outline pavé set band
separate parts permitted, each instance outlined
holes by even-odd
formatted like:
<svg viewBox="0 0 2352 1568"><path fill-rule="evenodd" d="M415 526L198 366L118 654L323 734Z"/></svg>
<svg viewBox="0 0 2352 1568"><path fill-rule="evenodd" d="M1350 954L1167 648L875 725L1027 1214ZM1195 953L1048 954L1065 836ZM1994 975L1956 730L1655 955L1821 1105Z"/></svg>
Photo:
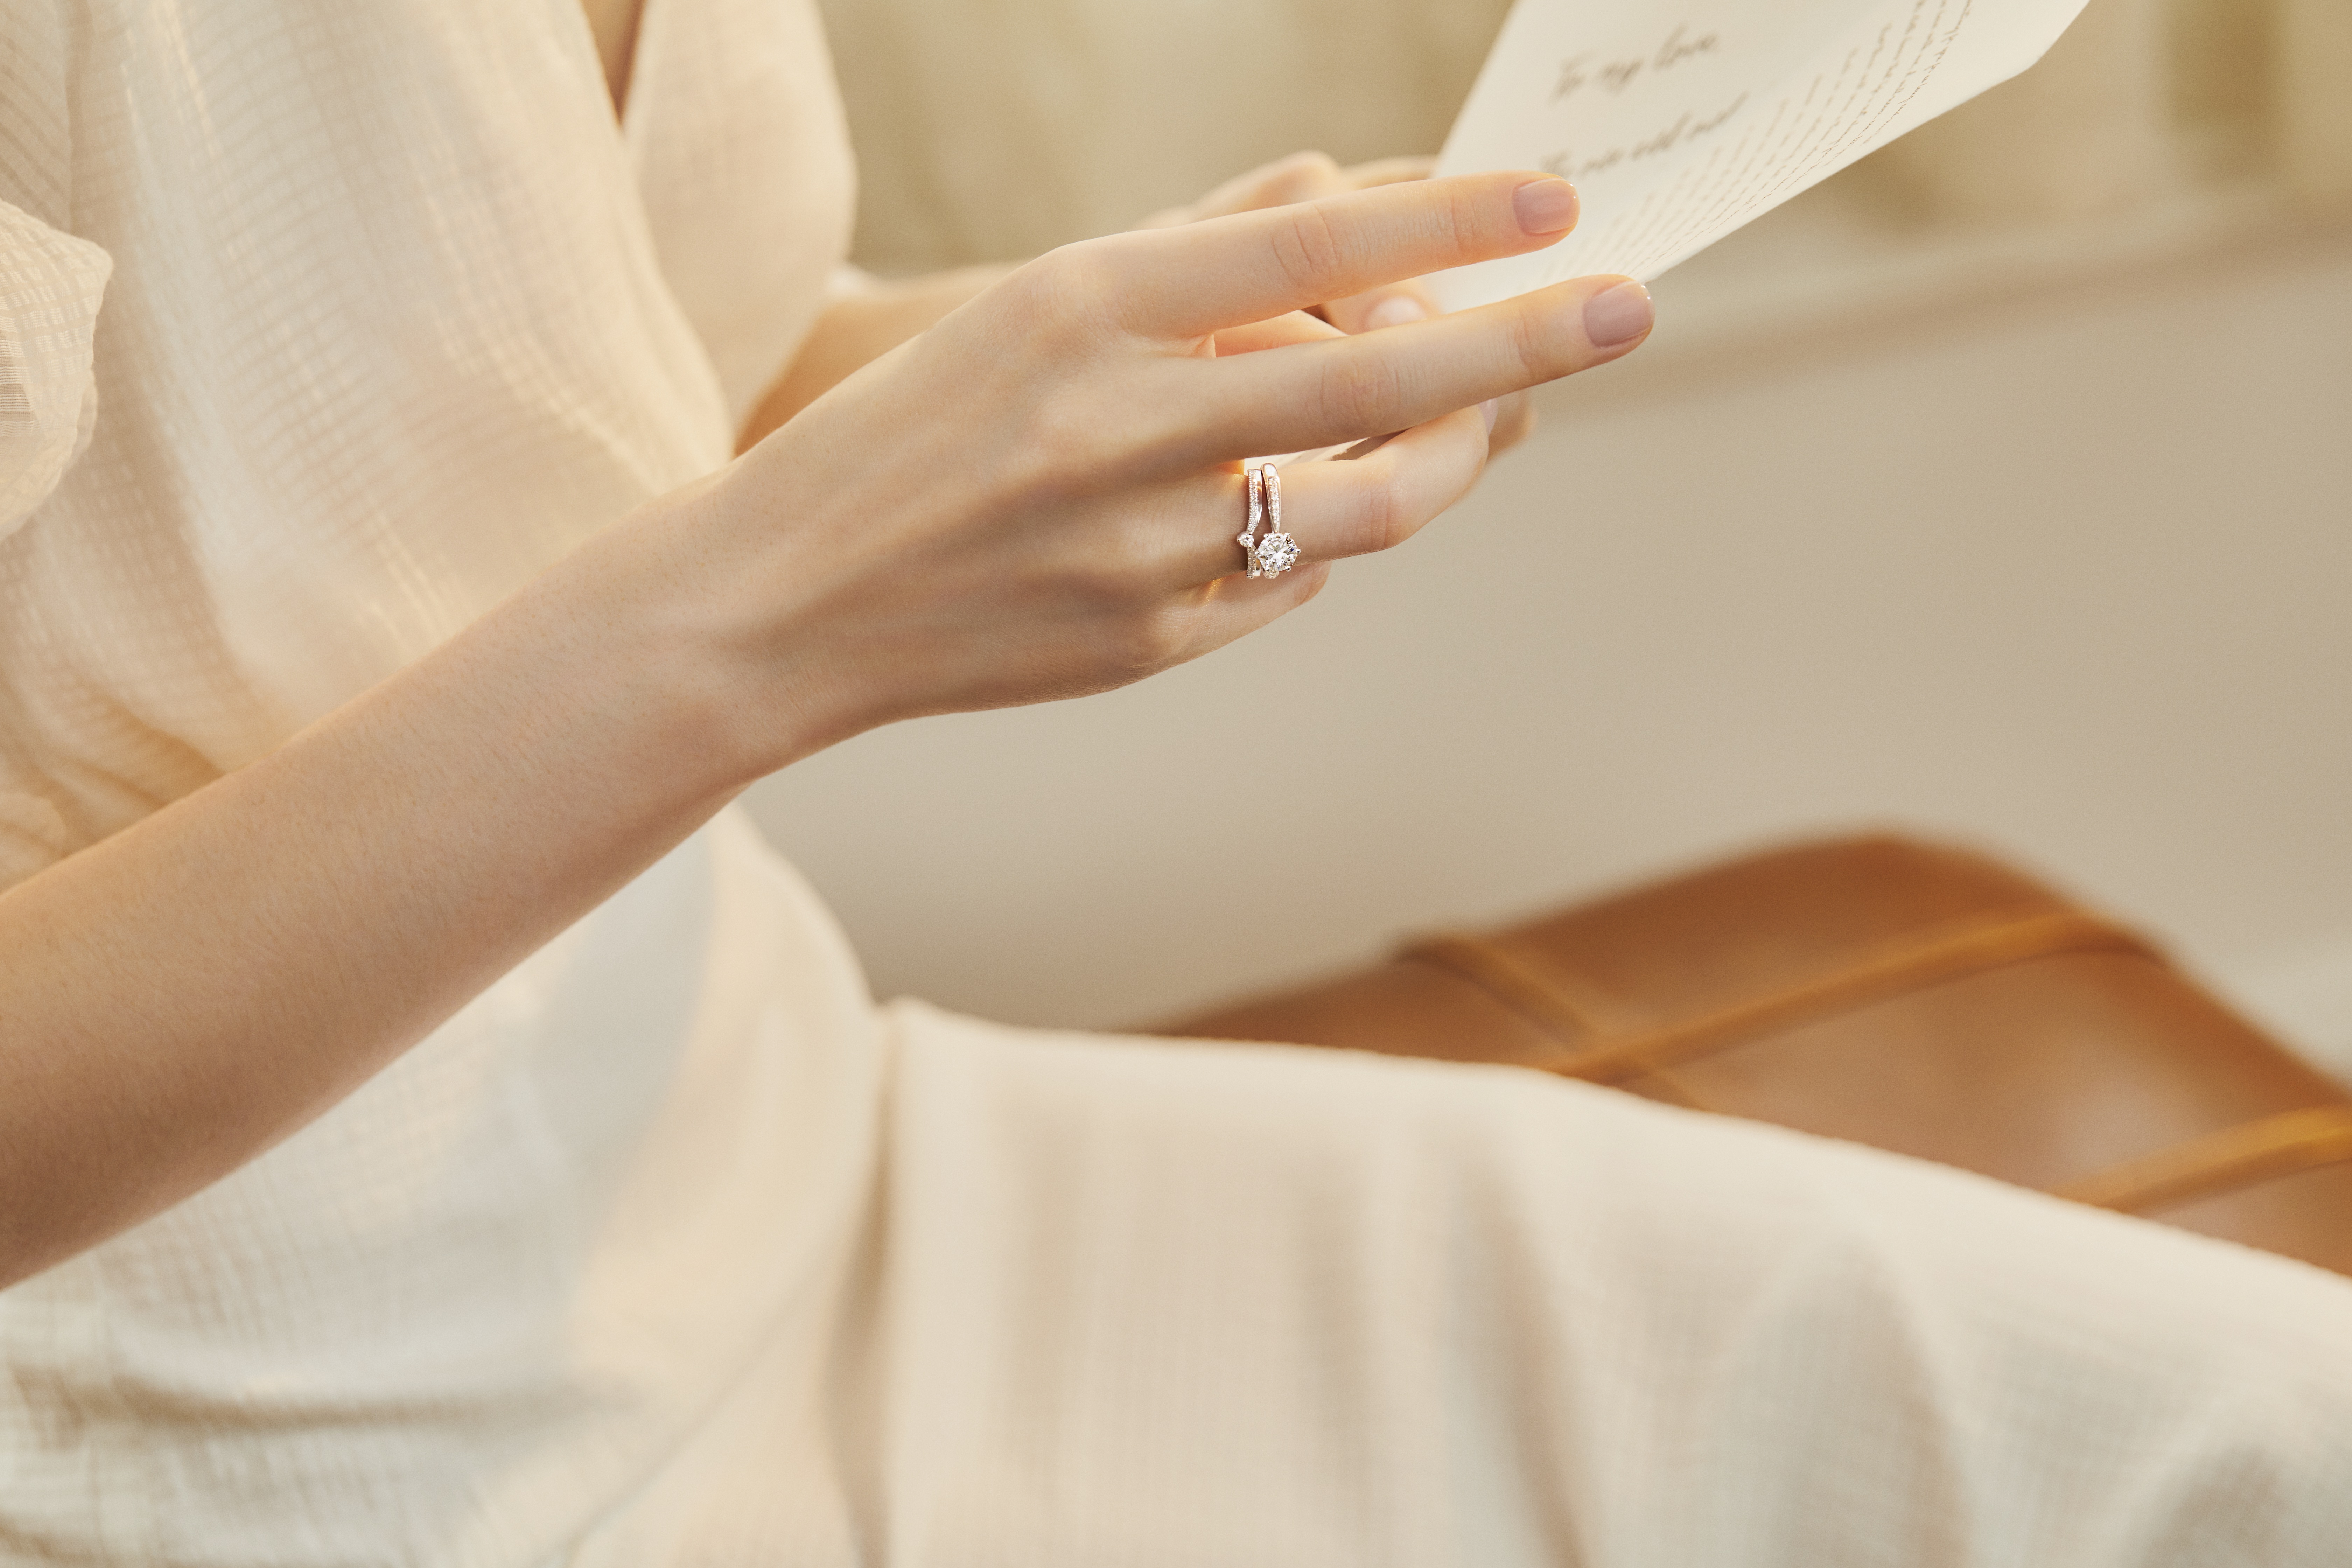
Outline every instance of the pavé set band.
<svg viewBox="0 0 2352 1568"><path fill-rule="evenodd" d="M1281 529L1280 479L1274 463L1252 465L1244 470L1247 503L1246 527L1235 539L1244 549L1248 578L1272 578L1293 567L1300 558L1297 542ZM1262 521L1268 531L1261 540L1257 535Z"/></svg>

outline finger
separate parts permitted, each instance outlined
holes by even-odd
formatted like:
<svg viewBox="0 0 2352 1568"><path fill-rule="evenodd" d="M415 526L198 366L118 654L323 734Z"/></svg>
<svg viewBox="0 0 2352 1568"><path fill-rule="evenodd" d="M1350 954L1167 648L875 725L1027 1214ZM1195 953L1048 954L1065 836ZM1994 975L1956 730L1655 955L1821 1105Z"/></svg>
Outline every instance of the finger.
<svg viewBox="0 0 2352 1568"><path fill-rule="evenodd" d="M1468 491L1481 472L1486 451L1486 426L1480 412L1465 408L1402 434L1362 458L1345 462L1303 462L1278 471L1280 528L1270 516L1259 526L1259 539L1273 531L1286 532L1298 547L1302 565L1381 551L1402 542ZM1174 587L1244 572L1248 561L1236 537L1247 521L1246 483L1237 473L1194 478L1164 491L1162 503L1134 524L1152 536L1155 572Z"/></svg>
<svg viewBox="0 0 2352 1568"><path fill-rule="evenodd" d="M1328 563L1306 563L1275 580L1249 580L1235 574L1189 591L1198 598L1192 612L1187 658L1200 657L1260 628L1313 599L1327 584L1331 568Z"/></svg>
<svg viewBox="0 0 2352 1568"><path fill-rule="evenodd" d="M1387 185L1166 229L1117 235L1068 248L1061 267L1097 266L1112 307L1130 331L1179 342L1442 269L1538 249L1556 242L1575 223L1576 195L1568 183L1545 174L1495 173Z"/></svg>
<svg viewBox="0 0 2352 1568"><path fill-rule="evenodd" d="M1349 188L1364 189L1379 185L1428 179L1433 173L1437 160L1433 155L1412 155L1376 160L1348 166L1339 172Z"/></svg>
<svg viewBox="0 0 2352 1568"><path fill-rule="evenodd" d="M1502 399L1488 436L1488 460L1519 444L1532 432L1536 419L1533 399L1528 393L1519 393Z"/></svg>
<svg viewBox="0 0 2352 1568"><path fill-rule="evenodd" d="M1326 302L1320 312L1325 319L1349 334L1422 321L1441 312L1435 298L1418 279ZM1433 155L1412 155L1371 161L1339 169L1338 177L1346 189L1368 189L1381 185L1424 180L1433 174L1437 161Z"/></svg>
<svg viewBox="0 0 2352 1568"><path fill-rule="evenodd" d="M1418 321L1441 313L1436 299L1418 279L1327 302L1321 311L1325 319L1349 334ZM1437 160L1432 155L1393 157L1355 164L1338 171L1340 178L1349 188L1361 189L1427 179L1433 174Z"/></svg>
<svg viewBox="0 0 2352 1568"><path fill-rule="evenodd" d="M1220 187L1182 213L1181 222L1300 202L1345 191L1425 179L1435 166L1433 156L1397 156L1341 168L1325 153L1301 153L1264 166ZM1316 313L1348 333L1422 320L1439 312L1434 299L1417 279L1317 306Z"/></svg>
<svg viewBox="0 0 2352 1568"><path fill-rule="evenodd" d="M1390 550L1404 542L1468 492L1482 472L1487 451L1486 421L1476 408L1465 408L1402 433L1362 458L1344 462L1310 462L1295 465L1281 475L1283 526L1299 548L1302 561L1328 561Z"/></svg>
<svg viewBox="0 0 2352 1568"><path fill-rule="evenodd" d="M1440 313L1436 301L1420 279L1411 279L1326 303L1323 317L1344 333L1352 334L1421 321Z"/></svg>
<svg viewBox="0 0 2352 1568"><path fill-rule="evenodd" d="M1479 309L1395 329L1213 362L1171 363L1168 370L1197 380L1216 377L1215 392L1186 400L1190 406L1208 409L1207 423L1185 433L1195 445L1180 454L1195 461L1218 461L1255 452L1305 450L1396 431L1621 357L1645 340L1653 320L1647 291L1630 279L1605 276L1572 280Z"/></svg>
<svg viewBox="0 0 2352 1568"><path fill-rule="evenodd" d="M1220 357L1298 343L1328 341L1344 335L1339 329L1305 311L1294 311L1271 320L1221 331L1214 337L1215 354Z"/></svg>
<svg viewBox="0 0 2352 1568"><path fill-rule="evenodd" d="M1321 152L1297 153L1236 175L1188 205L1171 208L1147 218L1138 227L1162 227L1302 201L1355 187L1333 159Z"/></svg>

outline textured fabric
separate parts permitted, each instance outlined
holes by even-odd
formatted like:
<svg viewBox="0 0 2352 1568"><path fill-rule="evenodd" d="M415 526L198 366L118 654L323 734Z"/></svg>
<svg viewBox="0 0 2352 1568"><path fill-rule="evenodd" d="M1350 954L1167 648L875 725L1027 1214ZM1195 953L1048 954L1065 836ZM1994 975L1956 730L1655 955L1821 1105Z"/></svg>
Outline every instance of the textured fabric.
<svg viewBox="0 0 2352 1568"><path fill-rule="evenodd" d="M585 19L572 0L478 5L457 0L355 5L12 0L0 87L0 348L1 490L0 535L0 886L252 758L451 635L614 516L724 460L739 412L788 359L846 244L849 167L820 37L803 4L684 0L647 7L625 134L615 125ZM93 388L105 411L85 456L58 481Z"/></svg>
<svg viewBox="0 0 2352 1568"><path fill-rule="evenodd" d="M2352 1286L2308 1269L1893 1159L1512 1073L1288 1050L1054 1036L868 1004L853 958L803 886L730 813L524 964L322 1121L192 1201L0 1297L0 1563L268 1565L1060 1564L1647 1565L2337 1563L2352 1530ZM802 0L650 0L624 131L574 2L20 0L0 18L0 851L17 879L235 766L422 653L629 505L721 459L733 416L793 349L842 253L848 180L820 45Z"/></svg>
<svg viewBox="0 0 2352 1568"><path fill-rule="evenodd" d="M870 1239L832 1304L824 1360L785 1349L752 1367L695 1444L575 1559L584 1568L664 1562L1024 1568L1277 1563L1303 1568L1864 1568L2340 1565L2352 1517L2352 1291L2335 1275L1872 1151L1675 1110L1517 1070L1299 1050L1009 1030L902 1003L890 1011L888 1101Z"/></svg>
<svg viewBox="0 0 2352 1568"><path fill-rule="evenodd" d="M0 10L0 886L19 879L238 765L436 645L615 516L727 458L737 408L787 361L844 253L851 195L845 143L814 15L800 0L658 0L646 9L626 124L619 126L577 1L13 0ZM615 1506L769 1336L856 1214L876 1098L867 998L827 916L730 820L700 837L512 974L328 1118L191 1203L0 1297L0 1551L7 1562L536 1562Z"/></svg>

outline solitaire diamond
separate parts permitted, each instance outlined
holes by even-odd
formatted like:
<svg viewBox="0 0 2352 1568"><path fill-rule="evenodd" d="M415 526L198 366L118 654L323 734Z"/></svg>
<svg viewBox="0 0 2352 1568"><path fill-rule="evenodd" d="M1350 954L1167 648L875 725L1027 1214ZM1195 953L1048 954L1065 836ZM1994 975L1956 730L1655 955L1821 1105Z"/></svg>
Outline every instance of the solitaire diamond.
<svg viewBox="0 0 2352 1568"><path fill-rule="evenodd" d="M1287 533L1276 532L1268 535L1255 545L1255 557L1260 571L1267 575L1276 575L1292 567L1299 559L1299 549Z"/></svg>

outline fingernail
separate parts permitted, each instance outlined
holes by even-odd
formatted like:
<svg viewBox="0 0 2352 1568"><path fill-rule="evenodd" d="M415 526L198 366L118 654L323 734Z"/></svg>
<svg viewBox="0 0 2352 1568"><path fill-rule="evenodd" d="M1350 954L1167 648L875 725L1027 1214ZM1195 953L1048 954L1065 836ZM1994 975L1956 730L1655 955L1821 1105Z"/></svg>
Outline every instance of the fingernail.
<svg viewBox="0 0 2352 1568"><path fill-rule="evenodd" d="M1583 324L1589 342L1597 347L1611 347L1629 342L1652 329L1655 310L1646 289L1638 282L1627 281L1589 299L1583 309Z"/></svg>
<svg viewBox="0 0 2352 1568"><path fill-rule="evenodd" d="M1497 419L1499 411L1498 400L1487 400L1478 405L1489 435L1494 428Z"/></svg>
<svg viewBox="0 0 2352 1568"><path fill-rule="evenodd" d="M1364 318L1366 330L1376 330L1401 325L1426 319L1429 313L1419 300L1409 295L1400 294L1390 296L1372 308Z"/></svg>
<svg viewBox="0 0 2352 1568"><path fill-rule="evenodd" d="M1532 235L1549 235L1566 231L1575 224L1580 202L1573 185L1559 178L1544 178L1528 182L1516 189L1513 198L1517 218L1524 232Z"/></svg>

